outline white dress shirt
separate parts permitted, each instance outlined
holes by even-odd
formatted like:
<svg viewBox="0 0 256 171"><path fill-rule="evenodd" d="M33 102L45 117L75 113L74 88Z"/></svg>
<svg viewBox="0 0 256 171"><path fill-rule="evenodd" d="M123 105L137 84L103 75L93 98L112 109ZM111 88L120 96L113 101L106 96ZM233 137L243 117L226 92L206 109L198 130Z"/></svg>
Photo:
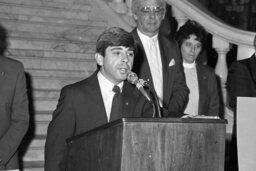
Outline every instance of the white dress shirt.
<svg viewBox="0 0 256 171"><path fill-rule="evenodd" d="M108 79L104 77L100 71L99 71L97 75L97 77L98 79L101 92L104 104L106 113L107 114L108 122L110 119L110 115L112 104L113 97L115 94L112 90L114 86L114 84L108 80ZM119 86L122 93L122 90L124 82L122 82L117 85L118 86Z"/></svg>
<svg viewBox="0 0 256 171"><path fill-rule="evenodd" d="M162 64L161 56L160 52L158 38L158 34L152 37L149 37L145 35L142 33L137 29L138 35L139 36L144 48L146 54L150 69L153 81L154 87L155 90L158 96L160 105L162 106L163 100L163 83Z"/></svg>

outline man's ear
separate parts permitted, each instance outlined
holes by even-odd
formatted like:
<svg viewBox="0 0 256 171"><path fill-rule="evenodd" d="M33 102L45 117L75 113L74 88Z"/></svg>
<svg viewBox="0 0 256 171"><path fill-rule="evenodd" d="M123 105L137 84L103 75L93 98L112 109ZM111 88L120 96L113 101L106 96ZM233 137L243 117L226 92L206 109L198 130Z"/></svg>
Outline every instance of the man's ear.
<svg viewBox="0 0 256 171"><path fill-rule="evenodd" d="M166 14L166 10L162 16L162 20L164 20Z"/></svg>
<svg viewBox="0 0 256 171"><path fill-rule="evenodd" d="M138 18L137 14L133 13L132 15L135 21L136 20L137 22Z"/></svg>
<svg viewBox="0 0 256 171"><path fill-rule="evenodd" d="M103 58L104 58L101 54L97 53L95 55L95 59L97 63L99 66L103 66Z"/></svg>

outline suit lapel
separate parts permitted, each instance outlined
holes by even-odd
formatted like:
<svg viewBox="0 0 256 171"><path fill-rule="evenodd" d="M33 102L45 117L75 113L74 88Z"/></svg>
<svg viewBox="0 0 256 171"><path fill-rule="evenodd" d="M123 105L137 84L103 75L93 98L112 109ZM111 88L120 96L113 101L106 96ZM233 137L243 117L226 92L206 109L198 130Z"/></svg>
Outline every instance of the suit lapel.
<svg viewBox="0 0 256 171"><path fill-rule="evenodd" d="M97 115L97 117L95 117L100 119L98 120L105 120L107 124L107 118L106 111L105 109L103 100L97 76L97 72L96 72L91 76L93 77L88 78L88 81L86 85L81 87L85 89L85 91L91 90L88 92L90 93L89 95L93 106L94 104L95 106L95 110L94 115Z"/></svg>
<svg viewBox="0 0 256 171"><path fill-rule="evenodd" d="M135 40L138 47L138 51L134 60L133 71L138 74L139 77L148 81L149 81L150 85L154 86L153 85L153 84L151 72L149 66L149 65L144 48L142 43L139 37L136 29L135 28L132 32L132 34Z"/></svg>
<svg viewBox="0 0 256 171"><path fill-rule="evenodd" d="M207 92L208 86L208 76L204 74L202 67L198 64L196 66L198 79L199 93L199 107L198 114L200 115L202 112L204 104L207 100L207 94L208 90Z"/></svg>
<svg viewBox="0 0 256 171"><path fill-rule="evenodd" d="M164 42L161 36L159 35L158 34L158 39L160 52L161 56L162 66L163 82L163 94L166 94L168 89L168 80L172 79L171 76L171 72L170 74L169 69L168 65L170 60L170 54L167 54L165 53L169 51L167 50Z"/></svg>
<svg viewBox="0 0 256 171"><path fill-rule="evenodd" d="M172 88L174 81L174 80L175 66L176 65L178 61L176 61L174 56L177 55L176 45L173 44L168 40L161 35L159 35L159 43L161 56L162 60L163 76L163 91L164 97L163 102L167 105L169 104L166 104L170 101ZM171 60L174 60L176 64L173 66L169 67L169 64Z"/></svg>
<svg viewBox="0 0 256 171"><path fill-rule="evenodd" d="M256 85L256 60L255 53L250 59L249 66L250 64L250 68L252 75L255 85Z"/></svg>

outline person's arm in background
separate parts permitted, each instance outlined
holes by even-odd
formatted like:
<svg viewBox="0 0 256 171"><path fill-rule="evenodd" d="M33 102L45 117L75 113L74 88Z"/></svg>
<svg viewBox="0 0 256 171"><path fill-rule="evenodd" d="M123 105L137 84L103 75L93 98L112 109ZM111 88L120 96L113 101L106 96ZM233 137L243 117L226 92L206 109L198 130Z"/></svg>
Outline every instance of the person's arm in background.
<svg viewBox="0 0 256 171"><path fill-rule="evenodd" d="M208 88L209 86L209 107L207 115L214 116L220 116L223 114L220 114L220 100L218 87L217 83L218 84L216 77L217 79L217 77L213 69L212 72L209 72L210 76L209 74L209 79L210 79L208 83L209 83Z"/></svg>
<svg viewBox="0 0 256 171"><path fill-rule="evenodd" d="M236 107L236 100L237 96L250 96L250 89L247 84L248 80L247 82L248 76L249 78L248 72L244 65L243 65L238 62L234 62L230 67L228 72L227 83L227 89L229 100L229 105L234 111Z"/></svg>
<svg viewBox="0 0 256 171"><path fill-rule="evenodd" d="M14 92L10 92L11 96L11 102L10 108L4 108L7 106L2 106L8 115L11 115L9 116L2 116L4 117L10 117L10 123L8 128L4 135L0 138L0 159L2 160L2 164L6 164L17 150L28 128L29 122L28 98L27 95L26 79L25 77L24 68L22 64L18 64L20 65L15 65L16 68L13 68L13 70L17 70L16 78L12 78L15 80L14 90L11 90ZM8 92L4 92L8 94L10 93ZM4 115L4 113L1 113L1 115ZM10 85L10 87L12 86L14 85Z"/></svg>

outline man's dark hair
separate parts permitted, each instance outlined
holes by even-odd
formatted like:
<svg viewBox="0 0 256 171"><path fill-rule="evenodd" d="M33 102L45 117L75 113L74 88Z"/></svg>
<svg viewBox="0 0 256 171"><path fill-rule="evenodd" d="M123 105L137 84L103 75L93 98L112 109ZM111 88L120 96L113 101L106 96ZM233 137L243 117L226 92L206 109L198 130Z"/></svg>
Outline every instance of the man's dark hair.
<svg viewBox="0 0 256 171"><path fill-rule="evenodd" d="M102 55L104 58L105 54L105 50L108 48L106 47L117 46L123 46L129 48L135 52L136 50L135 42L131 34L121 28L115 27L111 27L103 32L99 37L96 43L96 53L98 53Z"/></svg>
<svg viewBox="0 0 256 171"><path fill-rule="evenodd" d="M204 28L204 27L200 25L200 24L195 21L191 20L189 20L182 26L181 26L176 35L176 39L180 47L183 42L187 39L189 39L190 35L194 35L196 36L198 41L201 42L202 46L202 50L205 46L207 41L207 33Z"/></svg>
<svg viewBox="0 0 256 171"><path fill-rule="evenodd" d="M6 29L1 25L0 26L0 55L4 55L5 52L8 47L8 39L7 41L8 37L8 33Z"/></svg>

